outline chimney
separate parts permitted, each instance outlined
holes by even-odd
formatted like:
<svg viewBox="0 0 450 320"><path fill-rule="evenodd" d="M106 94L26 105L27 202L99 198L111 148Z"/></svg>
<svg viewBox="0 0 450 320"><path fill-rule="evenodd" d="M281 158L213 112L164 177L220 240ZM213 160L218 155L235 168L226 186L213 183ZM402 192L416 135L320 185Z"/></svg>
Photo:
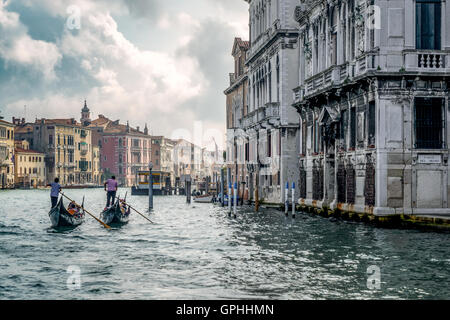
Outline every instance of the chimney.
<svg viewBox="0 0 450 320"><path fill-rule="evenodd" d="M129 133L130 131L129 121L127 121L126 132Z"/></svg>
<svg viewBox="0 0 450 320"><path fill-rule="evenodd" d="M140 127L138 126L137 125L136 129L139 133L140 131Z"/></svg>
<svg viewBox="0 0 450 320"><path fill-rule="evenodd" d="M22 118L21 124L25 124L25 118Z"/></svg>

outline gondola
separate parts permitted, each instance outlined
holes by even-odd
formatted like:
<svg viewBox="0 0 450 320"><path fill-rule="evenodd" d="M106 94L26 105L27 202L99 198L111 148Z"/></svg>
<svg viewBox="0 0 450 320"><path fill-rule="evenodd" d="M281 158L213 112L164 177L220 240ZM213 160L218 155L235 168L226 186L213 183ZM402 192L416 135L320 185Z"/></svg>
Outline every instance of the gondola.
<svg viewBox="0 0 450 320"><path fill-rule="evenodd" d="M83 207L84 203L84 198L80 213L72 216L64 206L63 201L63 197L61 197L57 205L50 210L49 215L53 228L60 227L76 227L84 222L85 214Z"/></svg>
<svg viewBox="0 0 450 320"><path fill-rule="evenodd" d="M110 207L104 210L101 215L103 222L109 225L112 224L124 224L128 223L131 208L128 205L128 209L126 209L120 205L120 201L118 198L115 203Z"/></svg>

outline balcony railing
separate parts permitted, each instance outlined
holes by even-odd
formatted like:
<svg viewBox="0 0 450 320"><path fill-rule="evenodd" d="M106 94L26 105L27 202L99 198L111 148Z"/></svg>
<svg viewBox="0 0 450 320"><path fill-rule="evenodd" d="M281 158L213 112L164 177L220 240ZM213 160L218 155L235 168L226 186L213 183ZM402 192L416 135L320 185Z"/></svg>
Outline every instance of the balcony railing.
<svg viewBox="0 0 450 320"><path fill-rule="evenodd" d="M441 54L428 54L424 53L422 54L418 54L418 67L421 68L431 68L435 69L438 68L440 69L445 68L445 55Z"/></svg>
<svg viewBox="0 0 450 320"><path fill-rule="evenodd" d="M404 51L404 55L405 71L420 71L449 72L450 70L450 51L430 50L414 50L412 51Z"/></svg>
<svg viewBox="0 0 450 320"><path fill-rule="evenodd" d="M357 58L354 62L350 63L349 62L339 65L334 65L310 77L308 77L302 85L294 89L294 103L297 103L301 101L306 97L313 95L319 91L324 90L330 87L344 83L348 79L363 75L374 68L373 64L374 54L370 53Z"/></svg>
<svg viewBox="0 0 450 320"><path fill-rule="evenodd" d="M270 103L266 103L264 106L257 109L246 115L245 117L241 119L241 125L243 128L247 128L252 126L264 120L271 118L278 118L279 116L279 103L276 103L272 102Z"/></svg>

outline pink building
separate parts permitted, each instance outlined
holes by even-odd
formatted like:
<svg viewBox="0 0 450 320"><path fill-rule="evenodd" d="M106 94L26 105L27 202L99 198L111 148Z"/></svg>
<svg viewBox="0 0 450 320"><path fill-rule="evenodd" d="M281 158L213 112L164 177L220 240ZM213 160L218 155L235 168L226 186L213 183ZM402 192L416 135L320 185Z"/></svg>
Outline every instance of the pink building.
<svg viewBox="0 0 450 320"><path fill-rule="evenodd" d="M102 170L103 170L105 179L114 174L120 185L125 186L131 186L135 184L136 172L140 170L148 170L148 165L151 159L152 141L152 137L148 135L147 125L142 133L139 129L139 127L135 129L130 127L128 123L125 125L119 123L119 120L113 121L100 114L97 120L89 121L89 126L93 133L93 144L98 145L100 149L101 160L100 161Z"/></svg>

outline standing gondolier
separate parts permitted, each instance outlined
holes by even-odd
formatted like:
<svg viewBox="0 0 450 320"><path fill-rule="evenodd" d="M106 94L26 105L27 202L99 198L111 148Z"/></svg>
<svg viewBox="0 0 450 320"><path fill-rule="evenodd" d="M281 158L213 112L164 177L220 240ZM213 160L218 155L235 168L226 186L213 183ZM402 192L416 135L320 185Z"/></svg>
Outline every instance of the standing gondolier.
<svg viewBox="0 0 450 320"><path fill-rule="evenodd" d="M62 189L60 184L59 183L59 178L55 178L53 184L52 182L49 186L51 187L51 193L50 195L51 199L51 203L53 209L56 205L57 205L58 201L59 194Z"/></svg>
<svg viewBox="0 0 450 320"><path fill-rule="evenodd" d="M118 188L118 184L116 180L115 181L115 176L112 176L112 178L107 180L104 185L105 189L106 192L107 190L107 202L106 206L107 208L115 202L116 192Z"/></svg>

